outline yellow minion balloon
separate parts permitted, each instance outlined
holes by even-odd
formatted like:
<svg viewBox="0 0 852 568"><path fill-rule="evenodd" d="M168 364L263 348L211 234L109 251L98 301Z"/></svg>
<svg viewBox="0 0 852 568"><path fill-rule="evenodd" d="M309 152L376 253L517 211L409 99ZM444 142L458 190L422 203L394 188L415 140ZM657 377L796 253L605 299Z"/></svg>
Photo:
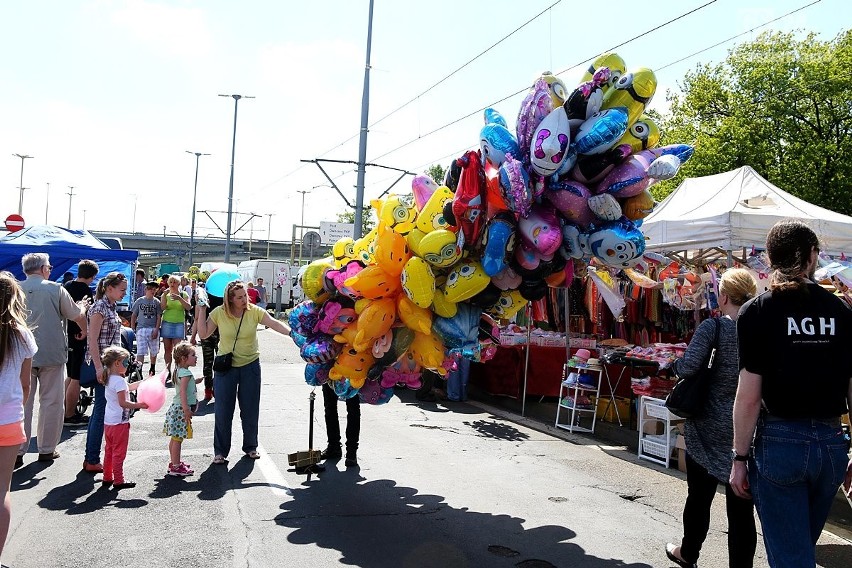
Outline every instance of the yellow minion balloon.
<svg viewBox="0 0 852 568"><path fill-rule="evenodd" d="M591 80L596 71L602 67L607 67L610 71L610 77L607 83L602 85L601 89L604 94L615 84L626 71L626 65L622 58L616 53L612 52L599 55L590 65L588 69L581 79L581 84Z"/></svg>
<svg viewBox="0 0 852 568"><path fill-rule="evenodd" d="M301 286L306 297L316 302L323 291L323 283L325 272L330 269L334 268L331 258L323 258L312 262L306 268L301 278Z"/></svg>
<svg viewBox="0 0 852 568"><path fill-rule="evenodd" d="M656 147L660 139L660 130L658 125L654 119L647 115L642 114L636 122L631 125L622 137L618 140L614 146L618 146L624 144L628 144L631 146L633 153Z"/></svg>
<svg viewBox="0 0 852 568"><path fill-rule="evenodd" d="M416 219L416 227L424 233L428 233L436 229L447 229L449 224L444 217L443 212L445 204L453 200L454 194L447 186L440 186L432 195L426 203Z"/></svg>
<svg viewBox="0 0 852 568"><path fill-rule="evenodd" d="M408 234L415 226L415 220L417 213L413 201L413 195L404 196L390 195L381 205L381 207L376 209L379 219L379 224L384 226L402 235Z"/></svg>
<svg viewBox="0 0 852 568"><path fill-rule="evenodd" d="M655 93L657 85L657 80L653 70L646 68L639 68L620 77L604 96L602 110L618 107L626 107L628 112L628 127L636 122L643 113Z"/></svg>
<svg viewBox="0 0 852 568"><path fill-rule="evenodd" d="M423 259L415 256L410 258L406 263L402 271L400 278L402 288L405 294L413 303L422 308L429 308L432 303L435 290L435 277L428 263Z"/></svg>
<svg viewBox="0 0 852 568"><path fill-rule="evenodd" d="M548 84L552 103L554 109L562 106L568 97L569 93L563 81L554 75L549 70L542 73L540 78ZM535 90L535 82L531 89L531 90Z"/></svg>
<svg viewBox="0 0 852 568"><path fill-rule="evenodd" d="M374 241L378 231L378 227L374 227L371 231L364 236L354 241L353 246L353 259L361 261L365 264L371 264L374 260Z"/></svg>

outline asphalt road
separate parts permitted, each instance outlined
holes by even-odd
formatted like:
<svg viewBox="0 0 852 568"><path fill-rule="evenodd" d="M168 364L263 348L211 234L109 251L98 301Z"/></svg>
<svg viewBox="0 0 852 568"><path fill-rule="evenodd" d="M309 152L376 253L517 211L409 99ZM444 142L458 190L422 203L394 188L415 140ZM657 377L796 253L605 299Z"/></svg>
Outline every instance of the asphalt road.
<svg viewBox="0 0 852 568"><path fill-rule="evenodd" d="M13 478L13 519L2 561L10 567L252 567L352 565L366 567L670 567L663 551L666 542L679 539L686 485L682 474L640 462L624 447L603 445L588 436L553 435L530 423L477 404L416 402L411 392L399 392L387 406L362 406L360 467L348 469L334 462L319 476L298 475L287 465L287 454L308 449L309 395L297 349L290 340L264 329L259 332L263 373L259 460L241 459L239 419L235 420L234 447L227 466L212 465L213 408L203 406L194 421L195 438L184 443L184 458L198 473L186 479L166 477L168 438L162 434L164 409L155 414L140 412L132 420L130 447L124 472L138 487L120 491L101 489L98 476L80 472L86 431L66 429L55 463L37 463L35 446ZM714 501L711 530L701 558L701 566L727 566L723 492ZM852 543L825 532L818 545L820 566L848 568L852 559ZM316 389L315 449L326 446L320 389ZM760 540L755 566L767 566Z"/></svg>

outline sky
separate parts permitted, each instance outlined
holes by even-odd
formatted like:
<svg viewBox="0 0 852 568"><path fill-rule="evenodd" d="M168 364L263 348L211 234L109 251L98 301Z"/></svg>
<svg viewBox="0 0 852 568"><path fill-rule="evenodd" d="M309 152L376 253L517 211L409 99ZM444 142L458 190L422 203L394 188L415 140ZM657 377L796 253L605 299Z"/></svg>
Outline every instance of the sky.
<svg viewBox="0 0 852 568"><path fill-rule="evenodd" d="M28 225L44 223L66 226L76 229L190 235L196 156L185 152L202 152L198 170L195 237L222 236L226 224L235 102L218 94L254 96L238 102L233 197L235 239L290 240L294 224L317 225L349 209L316 165L301 160L357 161L367 39L369 0L283 1L42 0L31 2L3 2L0 24L0 78L0 219L18 211L22 160L12 154L34 156L23 161L23 215ZM701 63L720 63L736 43L749 41L767 29L816 35L828 42L849 25L847 0L823 0L753 31L749 31L815 0L686 0L645 3L610 0L603 4L565 0L492 0L488 2L374 0L372 35L367 162L420 174L433 163L445 166L465 150L477 147L483 107L494 107L513 125L524 93L543 70L553 70L572 90L595 55L616 48L629 67L649 67L657 72L658 88L650 107L665 112L667 91L676 91L685 73ZM351 203L355 204L356 164L324 163L324 168ZM384 192L401 175L392 169L366 168L365 202ZM411 176L404 176L391 191L409 193Z"/></svg>

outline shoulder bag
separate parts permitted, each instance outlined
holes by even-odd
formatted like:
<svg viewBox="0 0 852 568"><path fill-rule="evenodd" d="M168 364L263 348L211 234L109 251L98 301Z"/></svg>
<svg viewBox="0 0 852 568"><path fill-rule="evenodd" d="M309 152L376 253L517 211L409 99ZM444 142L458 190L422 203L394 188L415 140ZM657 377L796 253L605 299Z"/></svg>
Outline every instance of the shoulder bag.
<svg viewBox="0 0 852 568"><path fill-rule="evenodd" d="M224 373L229 371L232 367L233 355L233 351L236 346L238 336L245 313L245 310L241 316L237 331L235 336L234 345L231 352L215 356L213 364L213 370L215 371Z"/></svg>
<svg viewBox="0 0 852 568"><path fill-rule="evenodd" d="M677 381L672 391L666 399L665 405L675 415L688 419L699 418L703 413L705 403L716 367L716 353L719 346L720 323L718 318L713 318L715 330L713 343L708 354L695 375L684 377L677 376Z"/></svg>

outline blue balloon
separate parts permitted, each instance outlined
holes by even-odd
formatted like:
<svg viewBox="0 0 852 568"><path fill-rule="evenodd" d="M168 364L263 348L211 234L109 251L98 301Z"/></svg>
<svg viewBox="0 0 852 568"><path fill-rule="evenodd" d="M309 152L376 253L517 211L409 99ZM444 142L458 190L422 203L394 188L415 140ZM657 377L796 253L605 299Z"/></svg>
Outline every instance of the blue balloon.
<svg viewBox="0 0 852 568"><path fill-rule="evenodd" d="M336 396L341 400L346 400L358 395L359 389L352 387L348 378L337 381L331 381Z"/></svg>
<svg viewBox="0 0 852 568"><path fill-rule="evenodd" d="M626 132L628 125L628 114L625 107L615 107L597 113L584 122L581 126L571 146L576 153L585 155L602 153L610 148Z"/></svg>
<svg viewBox="0 0 852 568"><path fill-rule="evenodd" d="M224 297L226 287L229 283L241 279L240 274L235 271L224 269L219 269L210 275L205 284L205 288L209 294L222 298Z"/></svg>
<svg viewBox="0 0 852 568"><path fill-rule="evenodd" d="M505 260L508 254L514 250L514 242L515 224L510 215L498 214L489 221L485 230L486 240L484 249L482 253L482 266L487 276L494 276L506 267Z"/></svg>
<svg viewBox="0 0 852 568"><path fill-rule="evenodd" d="M310 363L305 366L305 379L307 384L311 386L320 386L328 381L328 372L334 364L333 360L325 363Z"/></svg>
<svg viewBox="0 0 852 568"><path fill-rule="evenodd" d="M482 313L481 309L467 303L458 303L457 308L457 314L451 318L436 317L433 322L432 329L435 334L441 338L450 353L458 353L470 357L478 348L478 335L479 323Z"/></svg>

